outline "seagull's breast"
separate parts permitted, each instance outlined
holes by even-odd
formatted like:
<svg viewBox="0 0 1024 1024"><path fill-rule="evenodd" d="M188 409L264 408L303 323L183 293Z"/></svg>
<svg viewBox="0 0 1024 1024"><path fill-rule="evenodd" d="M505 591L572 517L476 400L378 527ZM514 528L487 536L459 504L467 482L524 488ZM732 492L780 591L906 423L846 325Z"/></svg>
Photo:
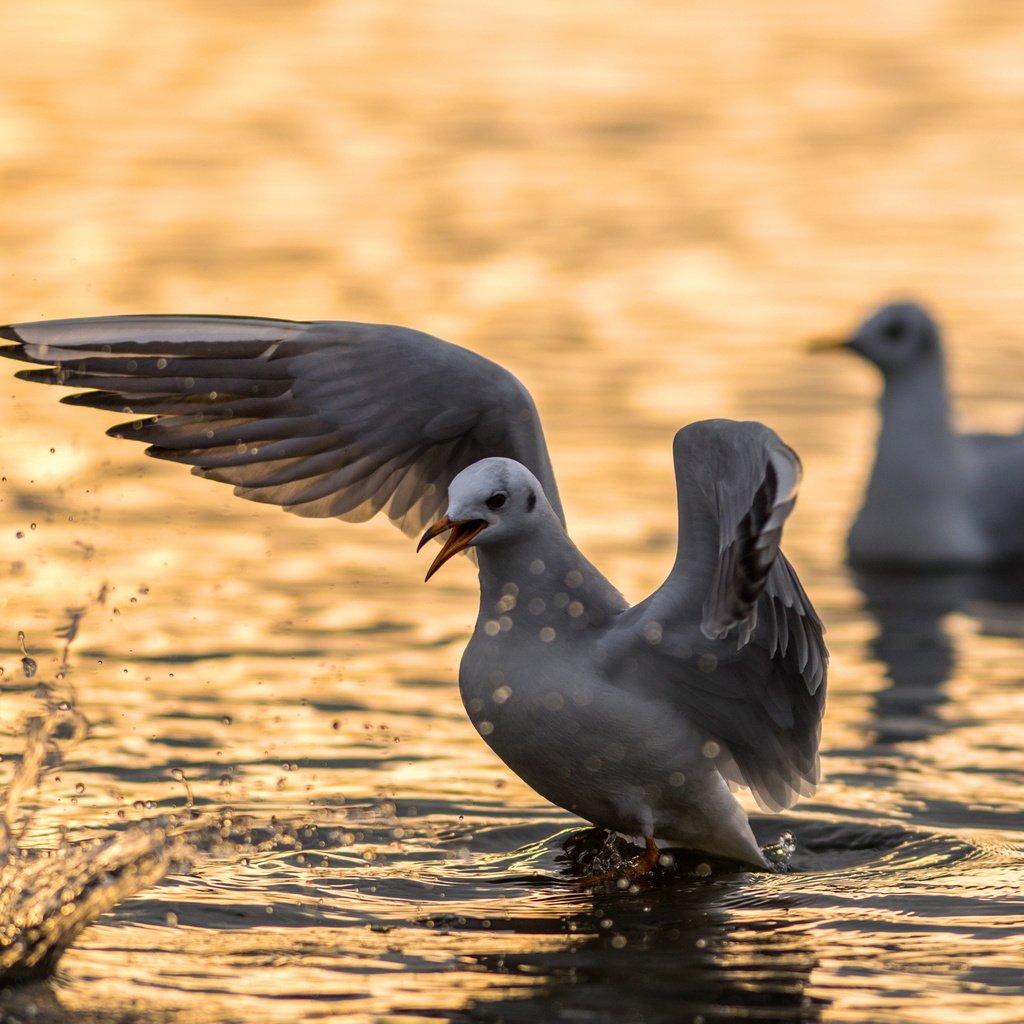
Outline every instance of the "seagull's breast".
<svg viewBox="0 0 1024 1024"><path fill-rule="evenodd" d="M460 690L470 719L489 746L517 775L545 798L595 823L629 834L650 834L667 804L685 803L694 783L715 771L711 762L703 755L700 735L693 724L665 701L626 690L609 678L601 659L599 638L587 635L546 640L525 631L516 637L515 626L492 637L478 630L464 656L460 672Z"/></svg>
<svg viewBox="0 0 1024 1024"><path fill-rule="evenodd" d="M604 682L596 645L567 631L561 634L550 624L522 623L506 618L494 633L478 628L465 652L460 669L460 690L471 720L484 737L494 746L491 737L500 731L502 741L517 742L522 734L538 731L551 738L564 738L573 733L583 711L591 705Z"/></svg>

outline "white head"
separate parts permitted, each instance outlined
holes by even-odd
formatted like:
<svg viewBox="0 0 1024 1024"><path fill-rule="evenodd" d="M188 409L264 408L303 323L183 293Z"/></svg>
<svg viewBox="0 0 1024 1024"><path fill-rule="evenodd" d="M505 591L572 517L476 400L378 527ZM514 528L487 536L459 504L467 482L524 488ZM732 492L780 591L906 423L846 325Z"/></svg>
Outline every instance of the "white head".
<svg viewBox="0 0 1024 1024"><path fill-rule="evenodd" d="M449 535L426 575L427 580L453 555L469 547L482 547L502 543L535 529L538 521L554 514L537 478L522 464L507 458L493 457L476 462L459 473L450 484L447 514L427 529L419 543L417 551L429 540L447 531Z"/></svg>

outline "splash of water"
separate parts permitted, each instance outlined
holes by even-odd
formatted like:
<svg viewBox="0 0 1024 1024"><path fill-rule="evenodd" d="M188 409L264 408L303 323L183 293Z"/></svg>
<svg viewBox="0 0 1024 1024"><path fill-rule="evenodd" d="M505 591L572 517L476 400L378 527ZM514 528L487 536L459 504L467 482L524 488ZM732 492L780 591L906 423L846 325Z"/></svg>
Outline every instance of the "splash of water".
<svg viewBox="0 0 1024 1024"><path fill-rule="evenodd" d="M30 848L24 845L36 811L30 794L37 789L46 773L58 765L71 747L88 737L88 721L78 708L71 682L70 649L87 609L67 609L68 621L56 634L64 643L55 682L40 681L35 693L40 709L23 723L23 751L0 800L0 988L49 977L63 952L90 923L125 899L153 885L171 871L188 872L200 857L259 855L302 847L304 826L275 820L262 825L246 816L235 818L227 807L216 815L201 817L194 810L194 794L182 770L173 768L171 776L184 787L188 798L183 816L163 815L138 822L106 836L47 849ZM34 678L38 666L25 647L25 636L19 632L23 675ZM103 603L105 588L94 601Z"/></svg>
<svg viewBox="0 0 1024 1024"><path fill-rule="evenodd" d="M0 872L0 984L15 984L48 976L64 951L87 925L127 897L159 881L174 866L190 862L191 853L170 817L139 823L128 830L104 838L42 851L10 850Z"/></svg>
<svg viewBox="0 0 1024 1024"><path fill-rule="evenodd" d="M161 879L175 864L189 864L192 854L184 838L189 829L170 817L153 818L106 837L42 850L23 847L36 810L30 794L38 788L46 772L58 765L68 750L88 735L88 722L76 705L73 690L64 682L62 696L50 682L41 682L36 692L41 708L25 721L23 749L0 803L0 985L16 984L50 975L61 954L86 926L123 899ZM85 609L68 610L70 620L57 635L65 641L58 678L64 680L69 671L69 651ZM27 679L35 676L36 662L26 652L24 635L19 633L23 672Z"/></svg>
<svg viewBox="0 0 1024 1024"><path fill-rule="evenodd" d="M635 861L640 849L621 836L599 829L585 829L572 832L563 844L563 853L555 859L566 864L571 876L606 880L609 888L632 889L628 876L628 869ZM654 884L671 879L704 878L719 872L734 872L738 869L747 870L736 862L714 857L694 851L672 849L663 851L656 866L644 880L644 884ZM770 870L775 873L788 873L797 846L791 832L785 832L774 842L761 848Z"/></svg>
<svg viewBox="0 0 1024 1024"><path fill-rule="evenodd" d="M791 862L797 848L794 836L791 832L787 831L782 833L776 841L762 847L762 852L770 868L773 872L781 874L788 873L791 869Z"/></svg>

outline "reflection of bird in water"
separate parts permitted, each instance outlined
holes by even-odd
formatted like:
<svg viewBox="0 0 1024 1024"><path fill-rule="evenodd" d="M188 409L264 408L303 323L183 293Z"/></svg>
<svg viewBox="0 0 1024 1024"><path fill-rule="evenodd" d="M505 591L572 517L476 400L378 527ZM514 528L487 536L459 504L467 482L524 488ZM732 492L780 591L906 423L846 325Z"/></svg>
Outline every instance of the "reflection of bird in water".
<svg viewBox="0 0 1024 1024"><path fill-rule="evenodd" d="M955 649L945 625L946 615L957 609L966 596L966 578L957 574L933 573L918 574L875 571L855 573L854 579L865 595L866 607L878 624L878 632L869 645L870 653L885 665L891 686L876 695L874 712L878 743L884 744L920 740L940 730L937 712L946 699L944 686L955 666Z"/></svg>
<svg viewBox="0 0 1024 1024"><path fill-rule="evenodd" d="M1021 635L1024 630L1024 572L1016 567L998 572L964 571L903 572L879 570L858 570L852 577L864 594L867 609L878 624L878 632L869 645L872 655L885 665L891 686L876 695L875 712L878 741L884 744L921 740L943 729L938 712L947 698L943 687L956 667L955 643L946 626L946 617L953 612L967 613L979 621L986 632L1005 635Z"/></svg>
<svg viewBox="0 0 1024 1024"><path fill-rule="evenodd" d="M491 362L429 336L394 327L207 317L130 317L13 325L0 333L16 344L2 353L53 367L22 373L27 379L93 389L68 401L143 416L110 432L150 442L149 454L192 465L198 474L234 484L237 494L306 515L366 519L382 508L406 531L449 536L431 571L458 550L475 547L480 563L481 612L461 669L460 686L475 727L503 759L541 794L597 824L646 839L645 869L657 860L655 836L764 867L765 861L728 783L746 784L765 808L786 808L816 784L826 660L820 621L778 545L800 481L799 461L771 430L758 424L710 421L683 428L675 442L680 528L679 557L662 587L632 609L569 541L539 419L530 396L514 377Z"/></svg>
<svg viewBox="0 0 1024 1024"><path fill-rule="evenodd" d="M875 460L863 504L848 535L850 563L860 566L985 566L1024 558L1024 435L958 434L952 429L942 346L937 326L924 309L912 303L888 304L872 315L846 340L814 343L817 348L847 348L878 366L885 381L880 403L881 425Z"/></svg>
<svg viewBox="0 0 1024 1024"><path fill-rule="evenodd" d="M622 892L592 898L561 918L515 919L510 926L519 932L535 929L538 941L495 953L481 941L482 952L464 952L484 974L468 1018L474 1021L531 1024L538 1021L642 1021L646 1024L675 1024L686 1020L807 1023L819 1021L829 1004L811 984L812 973L820 967L820 949L810 931L794 926L794 907L780 891L748 893L742 885L719 887L679 879L659 891L658 899ZM530 985L513 983L525 977Z"/></svg>

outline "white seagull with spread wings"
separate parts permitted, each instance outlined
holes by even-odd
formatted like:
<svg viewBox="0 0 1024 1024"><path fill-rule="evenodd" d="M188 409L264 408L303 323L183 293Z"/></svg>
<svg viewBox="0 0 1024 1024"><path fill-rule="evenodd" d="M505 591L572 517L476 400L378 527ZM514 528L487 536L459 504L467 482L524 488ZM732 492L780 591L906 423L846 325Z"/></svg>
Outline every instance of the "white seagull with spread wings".
<svg viewBox="0 0 1024 1024"><path fill-rule="evenodd" d="M471 720L504 762L542 796L595 824L645 841L637 872L653 868L663 841L765 867L766 862L729 784L746 785L764 809L782 810L816 787L827 660L820 621L779 544L801 480L799 459L772 431L759 423L712 420L687 425L675 437L679 530L678 556L663 585L632 608L569 539L544 438L533 400L517 378L491 361L423 333L393 326L209 316L124 316L16 324L0 330L0 354L45 366L19 373L24 379L86 389L63 400L137 417L108 433L149 443L146 454L191 465L194 473L233 485L237 495L308 516L363 520L382 510L407 533L447 537L427 577L458 550L476 550L482 599L477 624L461 664L460 689Z"/></svg>

